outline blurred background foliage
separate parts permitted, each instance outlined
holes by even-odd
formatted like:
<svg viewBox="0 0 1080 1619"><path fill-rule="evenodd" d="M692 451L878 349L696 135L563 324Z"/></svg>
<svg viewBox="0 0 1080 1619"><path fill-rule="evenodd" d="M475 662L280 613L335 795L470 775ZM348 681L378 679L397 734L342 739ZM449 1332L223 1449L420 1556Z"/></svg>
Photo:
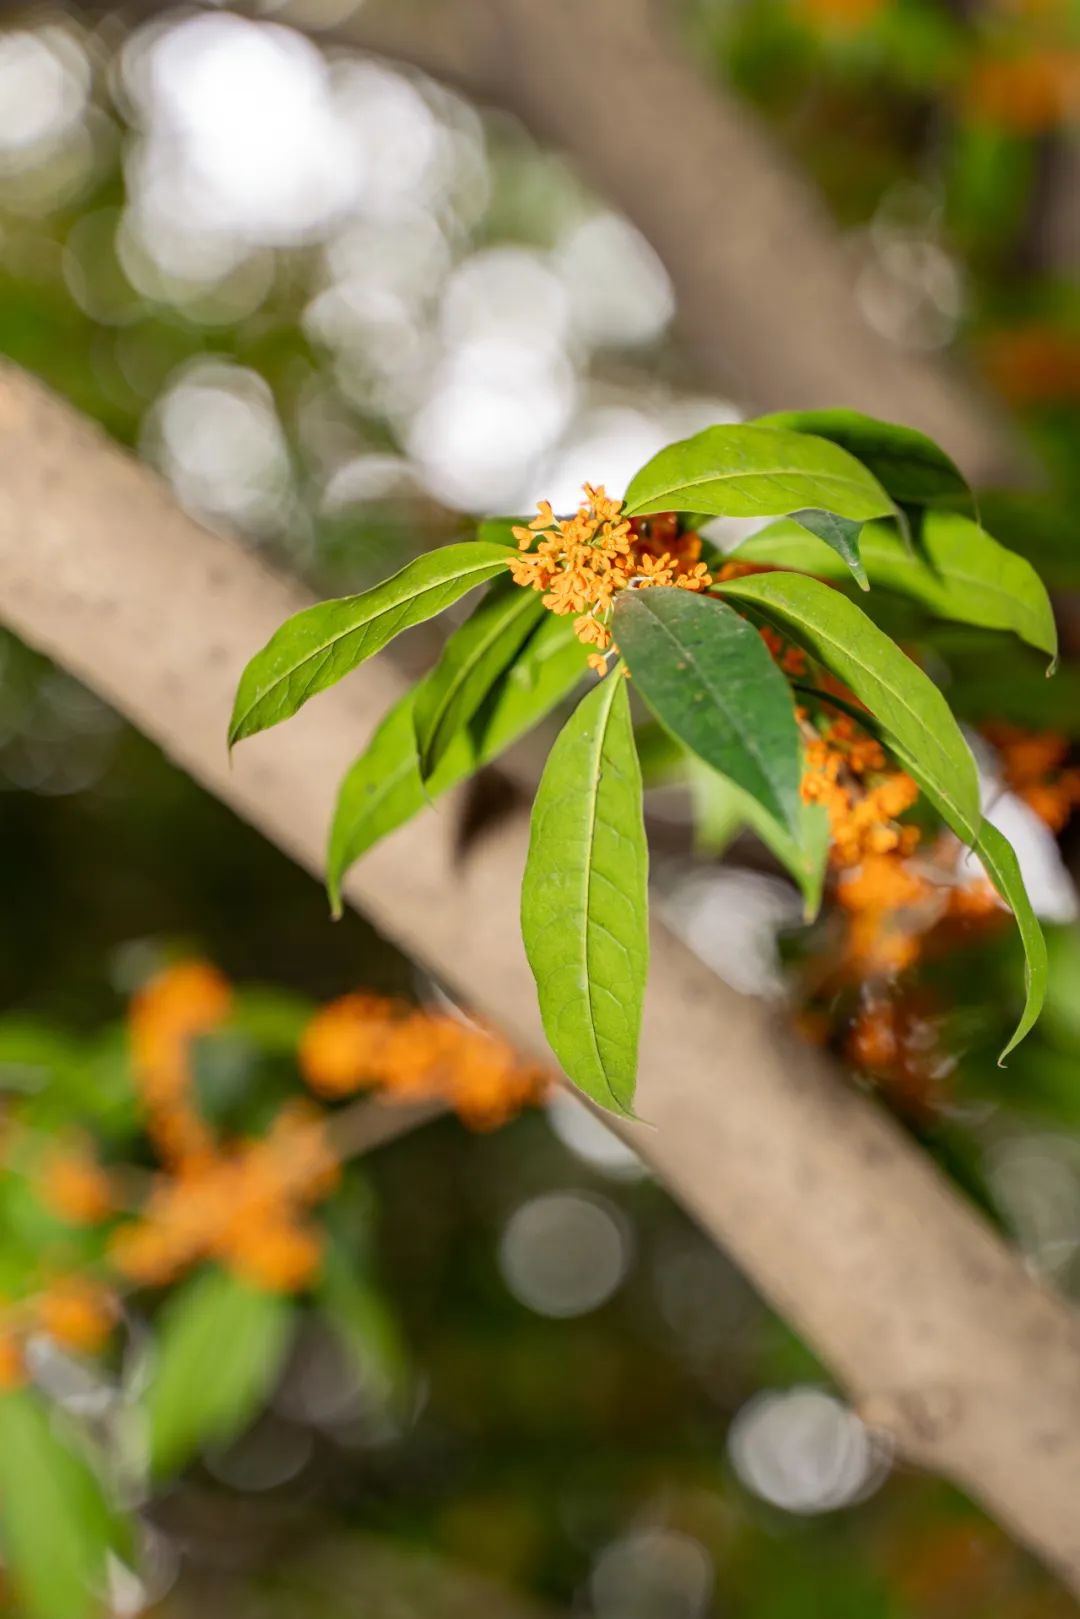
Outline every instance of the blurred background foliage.
<svg viewBox="0 0 1080 1619"><path fill-rule="evenodd" d="M948 1489L894 1467L823 1371L605 1128L561 1096L494 1132L474 1133L448 1115L355 1159L323 1212L347 1298L286 1289L281 1326L221 1333L218 1350L249 1340L263 1371L219 1438L195 1433L159 1479L149 1467L144 1425L178 1293L131 1295L100 1356L35 1327L32 1390L0 1397L0 1514L10 1611L76 1619L108 1546L107 1591L88 1611L307 1615L582 1612L608 1619L692 1619L699 1615L1052 1619L1072 1606L998 1531ZM470 513L571 505L585 476L616 490L656 447L753 404L703 394L672 332L673 290L654 249L508 116L483 113L440 86L263 21L165 8L152 22L36 0L6 10L0 38L0 348L161 469L182 503L332 592L361 587L406 556L463 531ZM237 986L228 1020L197 1045L191 1084L222 1128L263 1129L268 1107L300 1092L297 1049L316 1006L357 988L430 1002L440 993L356 916L331 929L321 892L63 672L7 636L0 643L0 1059L12 1147L0 1197L9 1303L63 1266L97 1264L104 1229L58 1228L39 1197L41 1164L15 1147L84 1131L110 1165L153 1163L131 1068L126 1006L171 961L198 954ZM962 357L997 392L1046 473L1044 491L983 496L986 526L1035 561L1059 595L1068 645L1078 561L1080 13L1070 0L681 0L678 22L701 69L738 88L821 189L845 236L862 315L897 345ZM905 1062L859 1072L1059 1287L1080 1284L1080 945L1075 925L1075 824L1045 825L987 742L985 765L1011 802L1010 827L1051 934L1051 1009L1004 1074L994 1066L1019 967L1012 933L990 928L912 972ZM698 821L684 786L658 784L649 798L660 885L670 921L738 989L809 1001L813 1034L853 1057L851 1005L821 1007L803 988L828 939L800 935L795 898L756 845ZM1047 682L1035 656L952 626L900 623L965 719L1062 734L1048 774L1056 782L1080 729L1076 666ZM214 1288L228 1272L210 1267L177 1288ZM404 654L427 661L426 630Z"/></svg>

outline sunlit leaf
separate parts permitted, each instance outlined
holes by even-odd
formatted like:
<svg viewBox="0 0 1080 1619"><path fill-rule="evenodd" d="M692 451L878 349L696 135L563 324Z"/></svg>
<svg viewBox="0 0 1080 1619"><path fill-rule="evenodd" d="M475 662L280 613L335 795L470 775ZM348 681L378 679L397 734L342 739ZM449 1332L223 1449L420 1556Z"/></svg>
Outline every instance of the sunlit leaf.
<svg viewBox="0 0 1080 1619"><path fill-rule="evenodd" d="M949 799L965 840L973 843L982 818L976 764L944 697L923 671L846 596L815 579L795 573L775 572L729 581L722 586L725 595L754 609L796 641L846 685L882 723L891 737L919 759L921 769Z"/></svg>
<svg viewBox="0 0 1080 1619"><path fill-rule="evenodd" d="M844 450L824 439L772 427L739 424L714 427L660 451L632 480L626 495L626 509L632 516L667 510L738 516L786 515L796 510L821 509L860 522L892 513L893 501L869 471Z"/></svg>
<svg viewBox="0 0 1080 1619"><path fill-rule="evenodd" d="M701 759L740 786L797 837L800 824L801 749L790 688L754 627L722 602L676 588L655 588L621 592L615 610L615 636L641 697L661 722Z"/></svg>
<svg viewBox="0 0 1080 1619"><path fill-rule="evenodd" d="M520 588L509 579L495 584L467 621L450 637L436 666L417 690L413 707L417 750L422 776L429 779L457 735L468 723L535 628L545 609L538 593Z"/></svg>
<svg viewBox="0 0 1080 1619"><path fill-rule="evenodd" d="M146 1395L151 1468L158 1477L181 1469L206 1442L223 1443L241 1432L255 1415L274 1384L287 1350L292 1310L287 1298L251 1287L222 1268L205 1269L172 1295L162 1313L151 1379Z"/></svg>
<svg viewBox="0 0 1080 1619"><path fill-rule="evenodd" d="M859 460L898 503L923 504L957 496L970 496L968 484L952 460L928 436L910 427L883 421L849 409L824 409L773 413L757 419L760 425L800 432L829 440Z"/></svg>
<svg viewBox="0 0 1080 1619"><path fill-rule="evenodd" d="M359 595L319 603L289 618L249 663L241 676L229 730L229 745L292 717L308 699L336 683L403 631L434 616L480 584L507 569L506 547L489 542L465 542L447 546L418 557L389 579Z"/></svg>
<svg viewBox="0 0 1080 1619"><path fill-rule="evenodd" d="M522 931L548 1041L568 1077L599 1104L629 1115L634 1092L643 994L648 961L647 884L648 855L643 821L641 776L635 749L626 682L615 668L582 700L552 747L535 800L522 893Z"/></svg>
<svg viewBox="0 0 1080 1619"><path fill-rule="evenodd" d="M30 1619L78 1619L100 1613L106 1574L106 1557L114 1537L113 1523L100 1483L78 1452L74 1434L65 1435L36 1391L25 1389L0 1394L0 1541L7 1570L19 1599L19 1613Z"/></svg>
<svg viewBox="0 0 1080 1619"><path fill-rule="evenodd" d="M890 524L870 523L862 531L860 551L871 585L913 598L935 616L990 629L1010 631L1053 658L1058 645L1052 608L1044 584L1027 560L1002 546L972 520L955 512L927 511L918 527L916 546L909 547ZM790 521L774 523L742 543L731 555L739 561L769 562L842 583L847 576L843 565L822 544Z"/></svg>
<svg viewBox="0 0 1080 1619"><path fill-rule="evenodd" d="M327 853L327 889L335 914L341 913L341 883L346 872L365 852L442 793L457 785L527 732L573 691L585 672L583 649L574 636L571 619L546 614L513 664L465 729L457 733L426 785L420 777L412 709L415 696L411 691L386 715L367 748L347 772L339 790Z"/></svg>

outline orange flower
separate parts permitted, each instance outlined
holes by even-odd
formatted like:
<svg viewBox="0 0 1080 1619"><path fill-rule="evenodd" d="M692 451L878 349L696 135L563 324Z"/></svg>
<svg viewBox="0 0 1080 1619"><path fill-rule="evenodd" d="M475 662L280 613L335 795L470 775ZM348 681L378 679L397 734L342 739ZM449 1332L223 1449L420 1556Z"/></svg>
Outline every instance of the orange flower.
<svg viewBox="0 0 1080 1619"><path fill-rule="evenodd" d="M115 1317L115 1305L109 1294L102 1288L83 1278L71 1277L52 1284L41 1296L37 1304L37 1321L40 1328L62 1346L85 1354L95 1354L103 1348L113 1328Z"/></svg>
<svg viewBox="0 0 1080 1619"><path fill-rule="evenodd" d="M313 1230L284 1220L272 1220L265 1223L246 1227L231 1244L229 1255L230 1264L235 1273L263 1290L290 1293L299 1291L308 1286L318 1273L322 1258L323 1245L321 1236Z"/></svg>
<svg viewBox="0 0 1080 1619"><path fill-rule="evenodd" d="M28 1380L20 1342L10 1333L0 1329L0 1393L11 1392L23 1386Z"/></svg>
<svg viewBox="0 0 1080 1619"><path fill-rule="evenodd" d="M176 1175L162 1178L152 1192L140 1219L117 1230L109 1248L114 1265L134 1282L161 1286L195 1263L216 1258L250 1279L277 1290L305 1286L318 1266L319 1240L298 1224L302 1211L327 1197L337 1183L338 1167L321 1119L302 1105L283 1110L264 1137L242 1142L182 1167Z"/></svg>
<svg viewBox="0 0 1080 1619"><path fill-rule="evenodd" d="M1061 832L1080 802L1080 768L1062 768L1069 749L1068 739L1054 732L1029 733L1008 724L995 724L985 727L985 733L1000 754L1003 772L1008 785L1052 831Z"/></svg>
<svg viewBox="0 0 1080 1619"><path fill-rule="evenodd" d="M705 564L699 561L701 545L697 535L679 535L674 514L630 520L624 516L621 503L608 497L603 488L584 485L585 501L573 518L557 519L548 501L539 502L539 516L528 525L513 528L522 555L509 559L510 573L517 584L543 593L544 605L557 615L575 615L574 631L583 644L598 648L587 661L599 674L604 672L607 662L599 655L611 645L610 616L615 594L626 587L677 586L693 591L706 590L713 582Z"/></svg>
<svg viewBox="0 0 1080 1619"><path fill-rule="evenodd" d="M548 1085L547 1075L534 1065L523 1064L509 1045L489 1030L467 1026L448 1013L413 1009L404 1004L371 996L349 995L317 1012L302 1037L299 1054L301 1070L309 1085L320 1095L340 1097L371 1086L390 1098L413 1100L442 1098L473 1128L492 1129L542 1097Z"/></svg>
<svg viewBox="0 0 1080 1619"><path fill-rule="evenodd" d="M93 1225L105 1220L113 1210L115 1200L108 1176L84 1144L53 1151L46 1160L37 1190L42 1201L57 1217L76 1225Z"/></svg>
<svg viewBox="0 0 1080 1619"><path fill-rule="evenodd" d="M298 1054L299 1065L305 1081L316 1094L328 1098L337 1098L353 1094L364 1085L375 1084L393 1013L393 1003L381 997L357 993L343 996L317 1011L302 1034Z"/></svg>
<svg viewBox="0 0 1080 1619"><path fill-rule="evenodd" d="M1014 56L988 56L974 63L964 92L970 112L1019 135L1031 136L1045 133L1080 115L1080 51L1062 46L1036 46Z"/></svg>
<svg viewBox="0 0 1080 1619"><path fill-rule="evenodd" d="M135 1082L147 1110L148 1129L164 1159L177 1162L212 1152L211 1135L191 1104L190 1048L193 1040L219 1026L229 1014L233 997L227 980L211 965L192 961L167 969L149 982L134 999L128 1020Z"/></svg>

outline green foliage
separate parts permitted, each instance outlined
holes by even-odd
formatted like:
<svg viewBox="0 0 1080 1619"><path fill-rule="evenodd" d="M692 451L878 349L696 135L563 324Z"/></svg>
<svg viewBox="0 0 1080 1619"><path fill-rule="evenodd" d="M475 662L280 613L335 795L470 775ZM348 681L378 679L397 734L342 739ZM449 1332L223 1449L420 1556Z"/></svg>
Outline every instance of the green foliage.
<svg viewBox="0 0 1080 1619"><path fill-rule="evenodd" d="M976 839L981 818L977 772L971 753L943 696L920 668L851 601L813 578L791 573L769 573L727 582L722 587L724 594L759 610L772 624L791 636L831 673L839 677L882 723L890 740L919 758L924 775L951 804L955 830L969 843Z"/></svg>
<svg viewBox="0 0 1080 1619"><path fill-rule="evenodd" d="M797 838L800 828L801 748L790 687L752 625L722 603L680 590L623 591L615 611L615 634L639 692L659 720L697 756L742 788Z"/></svg>
<svg viewBox="0 0 1080 1619"><path fill-rule="evenodd" d="M869 590L870 586L860 551L860 539L864 524L847 518L839 517L828 511L810 509L791 513L791 521L818 538L838 556L854 576L862 590Z"/></svg>
<svg viewBox="0 0 1080 1619"><path fill-rule="evenodd" d="M619 1112L630 1114L634 1088L638 1040L648 956L647 907L647 851L641 805L641 782L626 685L615 670L580 703L551 750L534 805L522 896L522 929L526 949L537 984L545 1034L564 1069L590 1097Z"/></svg>
<svg viewBox="0 0 1080 1619"><path fill-rule="evenodd" d="M837 445L864 465L897 503L904 505L922 505L970 495L966 480L949 457L927 436L909 427L882 421L848 409L776 412L757 419L759 425L814 435Z"/></svg>
<svg viewBox="0 0 1080 1619"><path fill-rule="evenodd" d="M417 751L422 778L429 780L458 734L465 728L538 623L544 611L539 595L518 589L506 579L493 586L465 624L450 637L438 662L416 694L414 712Z"/></svg>
<svg viewBox="0 0 1080 1619"><path fill-rule="evenodd" d="M1015 916L1025 953L1025 1002L1021 1018L999 1058L1000 1064L1028 1033L1039 1018L1045 998L1047 979L1047 950L1044 936L1027 894L1015 852L1003 834L988 821L984 821L974 849L992 882Z"/></svg>
<svg viewBox="0 0 1080 1619"><path fill-rule="evenodd" d="M342 877L361 855L431 801L495 758L573 692L583 674L583 655L568 620L548 616L539 624L505 676L500 679L466 727L457 733L426 783L421 779L412 710L419 691L408 694L386 715L368 746L343 778L331 827L327 859L327 887L335 914L340 914Z"/></svg>
<svg viewBox="0 0 1080 1619"><path fill-rule="evenodd" d="M890 524L874 523L864 526L859 546L870 585L911 598L936 617L996 630L1009 631L1053 659L1057 652L1056 624L1046 589L1029 561L1001 545L973 520L954 511L926 511L918 525L915 545L908 545ZM738 560L767 562L842 584L846 571L820 542L789 521L779 521L743 542L732 555Z"/></svg>
<svg viewBox="0 0 1080 1619"><path fill-rule="evenodd" d="M661 451L632 479L626 493L626 510L633 516L665 511L692 511L705 514L748 517L782 515L805 509L819 509L860 522L892 513L894 503L870 471L842 449L827 440L779 428L743 424L713 427Z"/></svg>
<svg viewBox="0 0 1080 1619"><path fill-rule="evenodd" d="M360 595L317 604L289 618L246 668L240 682L229 730L229 745L291 717L313 696L338 682L401 632L440 613L465 594L506 567L506 549L491 543L463 542L417 558L389 580Z"/></svg>
<svg viewBox="0 0 1080 1619"><path fill-rule="evenodd" d="M287 1349L292 1316L290 1303L281 1296L252 1288L223 1269L209 1268L197 1275L170 1298L162 1315L151 1379L146 1396L150 1462L155 1476L169 1475L185 1465L205 1442L225 1442L243 1430L258 1410L277 1377Z"/></svg>
<svg viewBox="0 0 1080 1619"><path fill-rule="evenodd" d="M98 1613L106 1579L106 1556L116 1542L117 1528L109 1511L99 1479L81 1455L72 1436L32 1389L0 1393L0 1538L7 1567L27 1619L82 1619Z"/></svg>
<svg viewBox="0 0 1080 1619"><path fill-rule="evenodd" d="M680 773L694 794L701 846L721 847L741 826L752 830L799 884L809 920L823 902L830 823L824 807L802 802L803 742L795 710L795 690L850 710L922 785L927 803L963 842L976 849L1017 919L1027 961L1027 1002L1010 1050L1038 1016L1046 980L1042 938L1011 851L998 832L983 827L976 764L942 691L874 617L899 625L898 605L974 633L1007 631L1053 660L1057 636L1046 591L1026 558L1004 548L960 508L972 498L953 462L922 434L848 411L786 413L752 424L714 427L661 451L631 480L624 509L629 517L678 513L696 525L715 515L780 517L733 554L766 570L690 590L654 583L656 532L621 534L622 552L604 552L609 529L593 528L600 566L553 550L574 613L600 620L592 639L613 645L633 677L632 687L672 741L659 747L660 770ZM522 895L522 927L549 1044L570 1078L595 1100L622 1113L631 1113L647 957L647 859L641 807L641 778L625 683L611 671L578 707L553 746L536 799ZM450 637L434 670L389 713L343 782L330 836L327 885L336 912L344 873L372 845L539 722L576 686L584 658L569 617L546 615L539 596L502 578L493 584L470 619ZM405 628L510 566L513 519L497 518L480 525L481 540L438 550L363 596L309 610L290 622L252 662L241 681L232 739L276 723ZM764 623L810 656L811 668L794 686L758 631ZM822 670L842 683L841 693L815 690ZM863 611L844 590L853 576L865 590ZM723 561L705 549L714 575Z"/></svg>

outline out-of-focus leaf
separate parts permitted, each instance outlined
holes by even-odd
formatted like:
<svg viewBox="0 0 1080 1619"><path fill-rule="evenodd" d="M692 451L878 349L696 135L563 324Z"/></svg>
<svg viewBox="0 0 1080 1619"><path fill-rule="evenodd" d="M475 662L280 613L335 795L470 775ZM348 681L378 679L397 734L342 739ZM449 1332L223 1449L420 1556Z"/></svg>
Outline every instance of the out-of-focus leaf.
<svg viewBox="0 0 1080 1619"><path fill-rule="evenodd" d="M319 1302L350 1360L365 1391L388 1403L401 1401L408 1379L408 1358L399 1325L390 1305L371 1279L363 1256L350 1253L338 1240L330 1240L318 1291Z"/></svg>
<svg viewBox="0 0 1080 1619"><path fill-rule="evenodd" d="M714 515L749 516L786 515L795 510L822 509L859 522L893 512L893 501L870 472L843 449L823 438L766 426L739 424L714 427L660 451L632 480L626 495L626 509L631 516L663 511L692 511Z"/></svg>
<svg viewBox="0 0 1080 1619"><path fill-rule="evenodd" d="M289 618L246 666L240 679L228 736L230 745L290 718L313 696L339 681L401 632L440 613L460 597L507 568L506 548L492 543L464 542L440 548L415 559L391 578L359 595L319 603Z"/></svg>
<svg viewBox="0 0 1080 1619"><path fill-rule="evenodd" d="M115 1528L99 1482L77 1450L73 1435L66 1439L36 1391L25 1389L0 1394L0 1543L22 1613L29 1619L80 1619L101 1613L106 1576L106 1557L115 1538Z"/></svg>
<svg viewBox="0 0 1080 1619"><path fill-rule="evenodd" d="M913 428L882 421L848 408L776 412L757 419L760 425L814 435L838 445L867 467L887 493L898 503L921 505L952 497L971 495L966 481L951 459L929 437Z"/></svg>
<svg viewBox="0 0 1080 1619"><path fill-rule="evenodd" d="M416 743L421 775L429 781L458 733L464 729L536 627L545 609L538 593L523 589L509 579L495 583L467 621L451 635L437 664L415 692L413 709Z"/></svg>
<svg viewBox="0 0 1080 1619"><path fill-rule="evenodd" d="M615 638L634 678L635 687L657 718L695 754L753 796L773 817L798 837L800 821L801 748L790 687L754 627L723 603L673 586L620 592L615 609Z"/></svg>
<svg viewBox="0 0 1080 1619"><path fill-rule="evenodd" d="M412 711L415 693L408 693L384 718L364 753L350 767L339 790L327 853L327 889L335 915L341 911L341 884L346 872L365 852L433 800L490 761L539 722L579 684L585 671L583 652L569 619L547 613L513 664L468 725L457 734L426 785L420 779Z"/></svg>
<svg viewBox="0 0 1080 1619"><path fill-rule="evenodd" d="M917 665L849 599L818 580L795 573L772 572L724 583L724 594L755 609L798 642L848 687L882 723L890 737L918 760L922 772L950 803L951 822L969 844L975 842L981 820L979 785L974 759L942 694Z"/></svg>
<svg viewBox="0 0 1080 1619"><path fill-rule="evenodd" d="M522 890L522 931L529 962L536 980L545 1033L567 1076L598 1103L620 1113L630 1114L636 1076L637 1050L648 956L647 895L648 854L643 821L641 776L634 741L626 685L619 667L611 672L582 700L556 740L546 765L533 808L529 849Z"/></svg>
<svg viewBox="0 0 1080 1619"><path fill-rule="evenodd" d="M280 1371L288 1343L292 1312L285 1297L255 1289L223 1269L207 1268L172 1295L161 1314L155 1362L146 1395L151 1467L157 1477L180 1470L207 1441L223 1442L240 1433L257 1412Z"/></svg>

